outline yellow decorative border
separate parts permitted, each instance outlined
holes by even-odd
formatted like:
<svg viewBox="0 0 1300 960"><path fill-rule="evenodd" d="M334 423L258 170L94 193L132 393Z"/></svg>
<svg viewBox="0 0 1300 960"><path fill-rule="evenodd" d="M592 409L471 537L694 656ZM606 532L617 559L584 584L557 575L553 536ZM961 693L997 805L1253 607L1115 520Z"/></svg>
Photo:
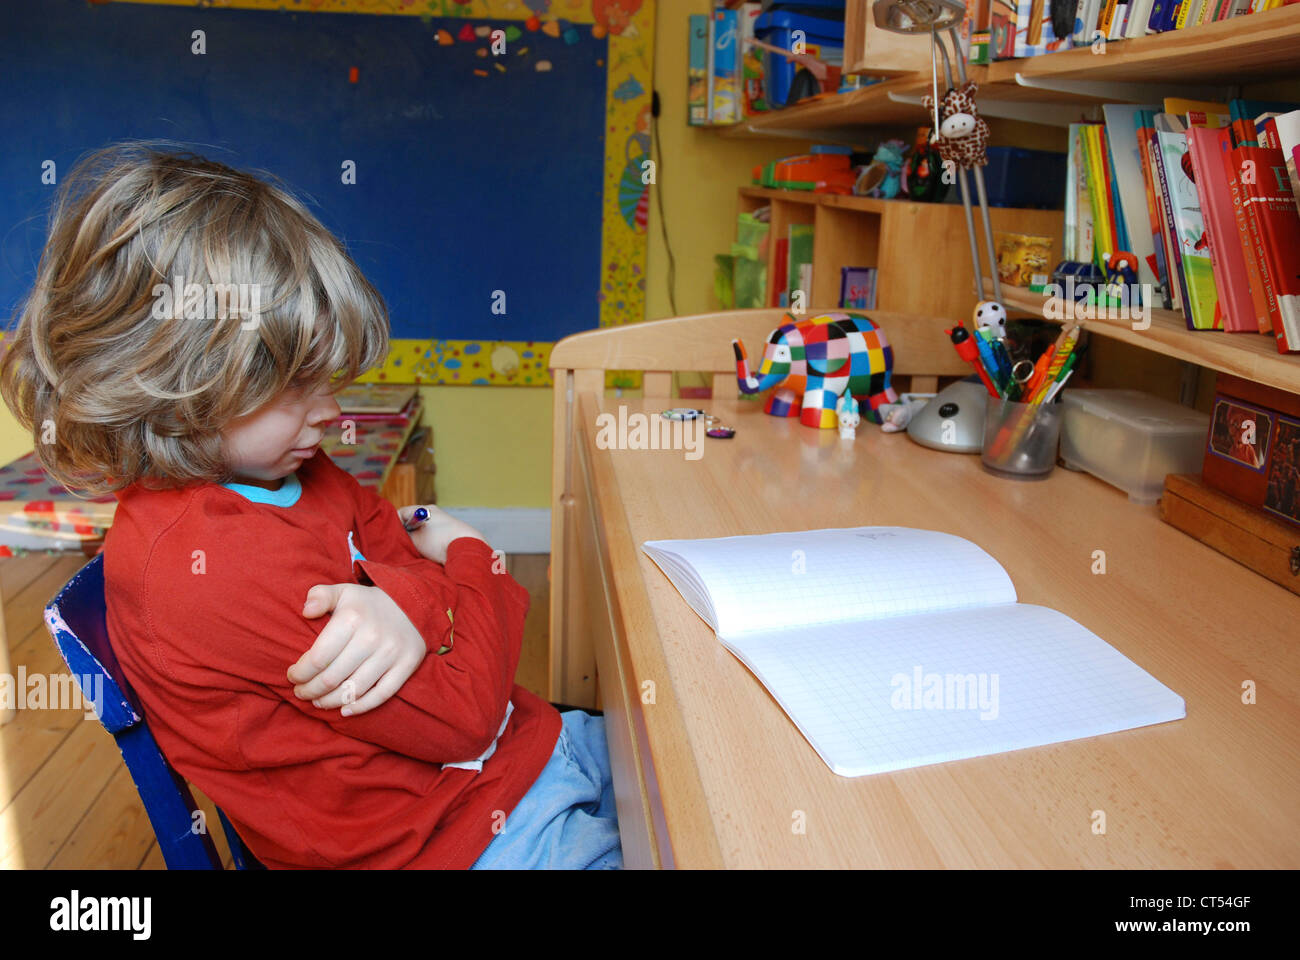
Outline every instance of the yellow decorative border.
<svg viewBox="0 0 1300 960"><path fill-rule="evenodd" d="M115 0L140 4L262 10L281 13L351 13L513 21L524 24L525 31L555 23L591 24L597 38L607 35L605 149L598 323L602 328L644 320L645 299L646 223L649 193L631 178L650 157L650 110L652 85L655 0L471 0L463 4L455 0ZM394 339L386 364L360 378L360 382L550 386L548 364L552 343L540 342ZM636 386L639 375L611 374L611 385ZM630 201L636 192L641 194L634 205Z"/></svg>

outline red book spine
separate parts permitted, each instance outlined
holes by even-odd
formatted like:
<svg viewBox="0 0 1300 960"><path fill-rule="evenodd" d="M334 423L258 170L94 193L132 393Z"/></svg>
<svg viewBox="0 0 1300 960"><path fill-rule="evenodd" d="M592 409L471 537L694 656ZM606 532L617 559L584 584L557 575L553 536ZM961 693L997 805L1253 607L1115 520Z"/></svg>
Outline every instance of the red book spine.
<svg viewBox="0 0 1300 960"><path fill-rule="evenodd" d="M1281 149L1261 146L1243 148L1255 163L1253 182L1242 182L1249 199L1249 210L1258 227L1261 271L1269 301L1270 314L1279 352L1300 352L1300 218L1295 211L1288 173ZM1276 130L1270 135L1276 140Z"/></svg>
<svg viewBox="0 0 1300 960"><path fill-rule="evenodd" d="M1248 283L1254 308L1256 322L1259 332L1267 334L1273 332L1264 287L1252 234L1246 197L1240 178L1240 155L1241 147L1233 148L1229 139L1222 143L1225 169L1232 195L1238 235L1242 246Z"/></svg>

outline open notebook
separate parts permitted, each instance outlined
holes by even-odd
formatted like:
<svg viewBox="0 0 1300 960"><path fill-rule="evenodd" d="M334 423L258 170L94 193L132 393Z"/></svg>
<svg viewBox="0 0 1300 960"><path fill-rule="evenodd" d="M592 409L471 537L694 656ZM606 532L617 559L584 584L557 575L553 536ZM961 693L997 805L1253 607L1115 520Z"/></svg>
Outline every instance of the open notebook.
<svg viewBox="0 0 1300 960"><path fill-rule="evenodd" d="M642 547L723 643L757 676L832 770L845 777L859 776L1055 743L1184 718L1185 701L1101 639L1059 611L1020 602L1002 566L975 544L950 534L899 527L860 527L698 540L648 541Z"/></svg>

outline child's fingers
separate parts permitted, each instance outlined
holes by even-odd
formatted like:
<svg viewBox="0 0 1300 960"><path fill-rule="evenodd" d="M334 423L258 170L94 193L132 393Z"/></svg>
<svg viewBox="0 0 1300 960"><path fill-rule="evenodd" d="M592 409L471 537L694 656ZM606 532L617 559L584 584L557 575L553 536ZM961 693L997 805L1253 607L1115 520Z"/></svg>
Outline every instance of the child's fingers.
<svg viewBox="0 0 1300 960"><path fill-rule="evenodd" d="M349 705L365 695L374 685L394 664L392 659L377 651L362 662L347 676L332 688L321 695L313 699L313 705L323 710L336 709Z"/></svg>
<svg viewBox="0 0 1300 960"><path fill-rule="evenodd" d="M333 692L348 680L367 659L376 653L383 641L373 630L344 627L341 617L331 623L338 622L349 634L343 648L329 665L308 682L295 687L295 694L303 699L315 700Z"/></svg>
<svg viewBox="0 0 1300 960"><path fill-rule="evenodd" d="M316 678L331 665L347 646L356 628L346 617L331 617L311 646L287 672L288 679L298 687L304 686ZM322 689L314 693L317 697L326 690Z"/></svg>
<svg viewBox="0 0 1300 960"><path fill-rule="evenodd" d="M353 716L373 710L387 701L398 691L409 676L411 672L395 666L378 680L370 690L354 702L343 707L343 716Z"/></svg>

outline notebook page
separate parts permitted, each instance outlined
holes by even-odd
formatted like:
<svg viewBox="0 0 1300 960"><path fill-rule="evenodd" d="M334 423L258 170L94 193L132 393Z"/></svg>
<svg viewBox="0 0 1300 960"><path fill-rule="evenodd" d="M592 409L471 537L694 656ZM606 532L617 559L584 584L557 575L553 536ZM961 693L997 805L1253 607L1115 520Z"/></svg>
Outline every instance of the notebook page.
<svg viewBox="0 0 1300 960"><path fill-rule="evenodd" d="M642 547L715 631L727 637L784 626L860 620L1016 602L1016 593L1008 575L992 557L970 541L945 533L911 528L878 526L828 529L708 539L647 541ZM702 585L708 599L696 600Z"/></svg>
<svg viewBox="0 0 1300 960"><path fill-rule="evenodd" d="M847 625L821 625L790 633L754 633L722 640L765 685L827 765L840 776L854 777L1074 740L1182 718L1186 713L1183 699L1083 626L1055 610L1035 605L1012 604Z"/></svg>

